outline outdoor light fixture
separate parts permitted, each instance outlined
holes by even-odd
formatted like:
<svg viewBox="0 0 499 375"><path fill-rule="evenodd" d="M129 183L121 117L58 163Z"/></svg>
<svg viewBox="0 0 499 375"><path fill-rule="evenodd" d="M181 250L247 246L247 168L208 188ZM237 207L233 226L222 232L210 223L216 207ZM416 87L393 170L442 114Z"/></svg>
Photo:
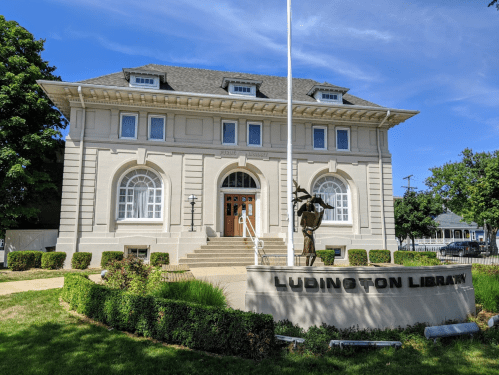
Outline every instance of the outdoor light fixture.
<svg viewBox="0 0 499 375"><path fill-rule="evenodd" d="M195 202L197 198L194 194L193 194L189 196L188 199L191 205L191 230L189 231L193 232L194 230L194 208Z"/></svg>

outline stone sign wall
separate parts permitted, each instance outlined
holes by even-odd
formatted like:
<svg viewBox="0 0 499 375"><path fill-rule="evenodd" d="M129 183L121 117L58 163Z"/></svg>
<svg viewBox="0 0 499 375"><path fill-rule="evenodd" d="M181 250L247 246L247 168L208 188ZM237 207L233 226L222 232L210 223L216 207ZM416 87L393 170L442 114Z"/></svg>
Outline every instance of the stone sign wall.
<svg viewBox="0 0 499 375"><path fill-rule="evenodd" d="M305 328L326 323L341 328L356 326L363 328L388 328L403 327L417 323L440 324L448 320L464 320L470 314L475 314L475 299L470 265L452 265L448 266L416 267L392 267L388 268L370 267L353 267L343 268L321 267L283 267L251 266L247 268L246 310L272 314L275 320L287 319Z"/></svg>

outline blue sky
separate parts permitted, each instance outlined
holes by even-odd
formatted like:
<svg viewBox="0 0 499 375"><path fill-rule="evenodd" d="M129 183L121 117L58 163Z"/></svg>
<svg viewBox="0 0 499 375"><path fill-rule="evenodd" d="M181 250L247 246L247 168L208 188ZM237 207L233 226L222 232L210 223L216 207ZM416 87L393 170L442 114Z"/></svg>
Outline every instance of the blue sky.
<svg viewBox="0 0 499 375"><path fill-rule="evenodd" d="M499 11L487 6L488 0L397 1L393 0L360 1L338 0L293 0L293 73L295 77L310 78L350 88L350 93L387 107L416 110L422 113L389 131L389 139L393 162L394 195L403 195L404 176L414 174L413 186L424 189L424 179L430 175L429 168L459 159L460 152L467 147L477 151L493 151L499 146L499 42ZM1 13L9 20L14 20L34 34L35 38L47 39L43 57L58 68L56 72L64 81L77 81L119 71L124 67L133 67L152 63L286 76L287 71L286 0L251 1L161 0L134 1L126 0L16 0L2 2Z"/></svg>

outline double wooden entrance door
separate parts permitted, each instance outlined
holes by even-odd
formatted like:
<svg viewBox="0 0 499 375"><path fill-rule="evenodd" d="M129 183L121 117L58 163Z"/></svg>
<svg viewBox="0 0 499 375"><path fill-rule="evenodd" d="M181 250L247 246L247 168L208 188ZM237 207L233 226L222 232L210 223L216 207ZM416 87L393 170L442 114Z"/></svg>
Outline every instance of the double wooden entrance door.
<svg viewBox="0 0 499 375"><path fill-rule="evenodd" d="M224 236L229 237L239 237L243 235L243 224L239 224L239 217L243 215L243 211L245 211L247 216L253 227L256 229L255 224L255 194L224 194ZM248 230L253 236L254 234L250 227Z"/></svg>

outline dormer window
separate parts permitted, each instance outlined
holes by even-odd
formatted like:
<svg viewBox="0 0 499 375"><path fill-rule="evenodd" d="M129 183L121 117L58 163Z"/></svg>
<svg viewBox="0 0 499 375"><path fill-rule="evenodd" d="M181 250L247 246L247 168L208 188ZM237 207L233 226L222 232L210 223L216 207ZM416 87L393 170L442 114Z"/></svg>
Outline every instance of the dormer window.
<svg viewBox="0 0 499 375"><path fill-rule="evenodd" d="M250 79L240 78L231 78L225 77L223 79L221 87L228 90L229 95L238 95L251 96L256 97L257 92L262 82Z"/></svg>
<svg viewBox="0 0 499 375"><path fill-rule="evenodd" d="M234 92L236 93L247 94L245 93L250 94L251 92L251 87L245 86L234 86L233 89Z"/></svg>
<svg viewBox="0 0 499 375"><path fill-rule="evenodd" d="M159 78L157 77L150 77L141 75L137 75L131 74L130 77L129 87L139 87L146 88L159 89Z"/></svg>
<svg viewBox="0 0 499 375"><path fill-rule="evenodd" d="M338 99L338 94L325 93L321 93L323 101L324 100L332 100L337 101Z"/></svg>
<svg viewBox="0 0 499 375"><path fill-rule="evenodd" d="M329 103L342 104L343 102L343 96L349 89L325 83L321 85L314 85L307 94L313 97L319 102L325 103Z"/></svg>
<svg viewBox="0 0 499 375"><path fill-rule="evenodd" d="M160 89L160 83L166 83L166 73L157 71L136 69L123 68L123 73L125 78L129 83L129 87L145 88L150 89Z"/></svg>

